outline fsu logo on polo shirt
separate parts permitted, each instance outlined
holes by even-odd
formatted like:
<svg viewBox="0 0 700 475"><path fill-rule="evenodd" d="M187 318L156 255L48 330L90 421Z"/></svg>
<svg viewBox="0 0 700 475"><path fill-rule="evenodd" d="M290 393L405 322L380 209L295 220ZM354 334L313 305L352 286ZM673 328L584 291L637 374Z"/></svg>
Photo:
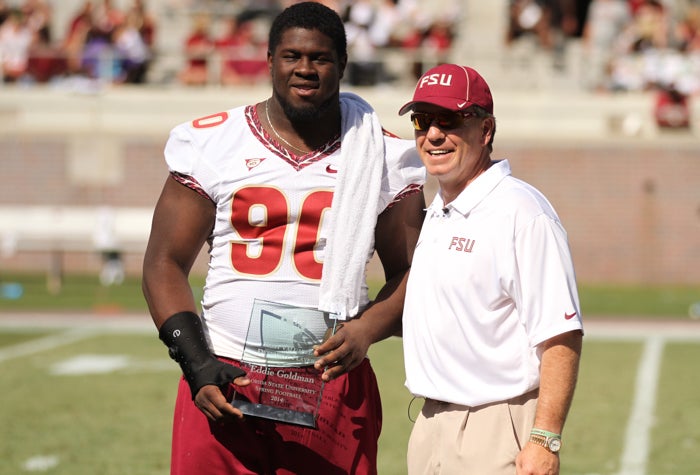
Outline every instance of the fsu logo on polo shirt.
<svg viewBox="0 0 700 475"><path fill-rule="evenodd" d="M448 250L453 250L459 252L464 252L471 253L473 249L475 244L475 240L463 237L453 236L449 245Z"/></svg>

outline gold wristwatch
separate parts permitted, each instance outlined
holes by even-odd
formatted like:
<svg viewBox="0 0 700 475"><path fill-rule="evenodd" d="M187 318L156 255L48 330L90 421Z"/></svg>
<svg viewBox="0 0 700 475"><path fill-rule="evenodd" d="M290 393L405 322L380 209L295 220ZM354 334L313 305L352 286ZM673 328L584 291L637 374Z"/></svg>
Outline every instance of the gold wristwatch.
<svg viewBox="0 0 700 475"><path fill-rule="evenodd" d="M544 447L551 452L556 454L560 451L562 443L560 435L552 432L546 431L539 429L532 429L530 435L529 441L540 446Z"/></svg>

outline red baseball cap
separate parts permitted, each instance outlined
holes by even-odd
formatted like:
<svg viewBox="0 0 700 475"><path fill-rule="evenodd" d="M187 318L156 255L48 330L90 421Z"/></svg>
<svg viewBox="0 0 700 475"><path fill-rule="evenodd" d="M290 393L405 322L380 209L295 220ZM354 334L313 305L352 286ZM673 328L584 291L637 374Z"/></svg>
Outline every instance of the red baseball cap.
<svg viewBox="0 0 700 475"><path fill-rule="evenodd" d="M430 103L454 111L462 110L475 105L481 107L493 115L493 100L489 87L483 77L472 68L453 64L443 64L432 68L422 75L416 86L412 101L405 104L399 111L400 116L411 110L416 103Z"/></svg>

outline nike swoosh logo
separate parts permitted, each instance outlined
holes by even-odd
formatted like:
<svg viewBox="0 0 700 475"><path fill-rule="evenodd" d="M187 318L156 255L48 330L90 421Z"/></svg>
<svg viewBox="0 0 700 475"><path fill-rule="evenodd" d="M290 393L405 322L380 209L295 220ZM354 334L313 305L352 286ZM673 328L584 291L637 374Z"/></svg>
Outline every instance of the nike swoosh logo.
<svg viewBox="0 0 700 475"><path fill-rule="evenodd" d="M465 102L457 104L458 108L460 108L460 109L464 107L467 103L468 102Z"/></svg>
<svg viewBox="0 0 700 475"><path fill-rule="evenodd" d="M577 312L574 312L570 314L566 313L565 314L564 316L566 320L570 320L571 319L577 315Z"/></svg>
<svg viewBox="0 0 700 475"><path fill-rule="evenodd" d="M338 173L338 170L331 167L331 165L327 165L326 170L326 172L331 174L336 173Z"/></svg>

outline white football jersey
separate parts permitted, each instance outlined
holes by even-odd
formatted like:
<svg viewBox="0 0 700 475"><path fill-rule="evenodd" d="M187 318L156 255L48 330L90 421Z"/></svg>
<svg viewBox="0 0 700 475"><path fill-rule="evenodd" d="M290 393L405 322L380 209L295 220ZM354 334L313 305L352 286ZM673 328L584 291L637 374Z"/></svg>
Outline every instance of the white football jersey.
<svg viewBox="0 0 700 475"><path fill-rule="evenodd" d="M317 308L326 239L330 234L327 223L341 158L339 136L320 149L301 156L294 156L268 135L262 127L254 106L244 106L179 125L173 129L165 149L165 157L170 171L177 179L211 199L217 206L216 222L209 240L209 267L202 301L203 319L214 354L236 359L242 359L254 298L307 308ZM420 190L425 180L425 172L412 142L385 134L386 164L378 210L383 210L406 194ZM321 321L309 331L320 337L325 331L328 323ZM363 306L368 303L366 284L363 291Z"/></svg>

